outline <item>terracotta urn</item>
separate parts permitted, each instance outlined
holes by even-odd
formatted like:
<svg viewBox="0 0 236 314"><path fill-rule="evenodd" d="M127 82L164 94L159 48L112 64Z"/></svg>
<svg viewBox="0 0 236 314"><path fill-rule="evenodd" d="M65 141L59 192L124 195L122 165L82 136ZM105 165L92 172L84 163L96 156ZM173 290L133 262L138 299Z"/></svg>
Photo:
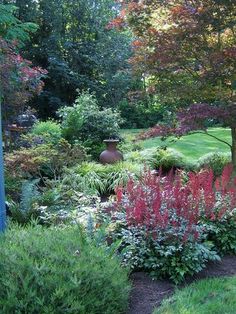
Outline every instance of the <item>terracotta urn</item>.
<svg viewBox="0 0 236 314"><path fill-rule="evenodd" d="M103 164L112 164L123 160L123 156L121 152L117 150L117 145L119 142L119 140L115 139L108 139L103 141L106 145L107 146L106 150L101 153L100 156L100 162Z"/></svg>

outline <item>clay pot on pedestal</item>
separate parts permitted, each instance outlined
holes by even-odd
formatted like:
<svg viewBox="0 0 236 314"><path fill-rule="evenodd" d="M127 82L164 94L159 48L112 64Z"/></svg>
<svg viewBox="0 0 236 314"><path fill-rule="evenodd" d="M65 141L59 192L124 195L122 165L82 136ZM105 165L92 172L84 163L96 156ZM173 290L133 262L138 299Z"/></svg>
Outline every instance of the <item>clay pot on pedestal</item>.
<svg viewBox="0 0 236 314"><path fill-rule="evenodd" d="M119 140L113 139L103 140L107 147L105 151L103 151L100 155L100 162L103 164L112 164L123 160L123 156L121 152L117 150L117 145L119 142Z"/></svg>

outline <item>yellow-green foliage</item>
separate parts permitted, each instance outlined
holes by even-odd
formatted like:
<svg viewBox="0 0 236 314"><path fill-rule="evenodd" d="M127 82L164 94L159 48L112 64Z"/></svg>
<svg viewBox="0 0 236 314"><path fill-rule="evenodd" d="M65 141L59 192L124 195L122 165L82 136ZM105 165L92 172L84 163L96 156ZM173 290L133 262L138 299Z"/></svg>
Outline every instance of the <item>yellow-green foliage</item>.
<svg viewBox="0 0 236 314"><path fill-rule="evenodd" d="M81 181L91 189L100 193L104 194L112 192L116 187L121 185L125 185L130 177L139 178L142 168L140 165L127 162L122 162L111 165L103 165L96 163L91 163L85 162L69 170L81 177Z"/></svg>

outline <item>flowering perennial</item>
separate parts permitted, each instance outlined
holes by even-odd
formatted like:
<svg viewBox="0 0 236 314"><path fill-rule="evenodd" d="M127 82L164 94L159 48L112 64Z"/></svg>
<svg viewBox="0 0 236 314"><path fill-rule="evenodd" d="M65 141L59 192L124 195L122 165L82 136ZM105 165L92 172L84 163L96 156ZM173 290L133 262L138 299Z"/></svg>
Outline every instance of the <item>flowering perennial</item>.
<svg viewBox="0 0 236 314"><path fill-rule="evenodd" d="M117 202L116 206L126 212L126 221L129 226L144 227L148 230L166 230L171 228L176 230L176 234L182 234L184 242L190 236L196 239L199 237L198 228L198 224L200 220L219 221L229 216L236 206L236 178L232 178L233 168L231 164L225 167L221 176L214 181L213 170L204 170L198 173L189 172L187 180L180 171L175 177L171 171L167 177L160 176L155 176L149 171L145 171L139 182L130 179L126 187L120 187L116 189Z"/></svg>

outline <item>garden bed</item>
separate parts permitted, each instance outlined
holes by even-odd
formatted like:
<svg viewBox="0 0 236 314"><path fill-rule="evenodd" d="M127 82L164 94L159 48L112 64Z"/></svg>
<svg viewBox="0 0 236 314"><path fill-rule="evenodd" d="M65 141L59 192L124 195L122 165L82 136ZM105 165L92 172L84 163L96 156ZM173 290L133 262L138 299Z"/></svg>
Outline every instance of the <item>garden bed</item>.
<svg viewBox="0 0 236 314"><path fill-rule="evenodd" d="M154 280L145 273L141 272L137 272L132 275L133 288L131 294L130 305L129 310L126 314L151 314L155 307L160 306L162 301L173 294L176 286L169 280ZM195 281L207 278L229 276L236 275L236 256L227 256L223 257L221 262L209 263L208 267L197 274L193 277L186 279L185 283L177 287L182 287L187 285Z"/></svg>

